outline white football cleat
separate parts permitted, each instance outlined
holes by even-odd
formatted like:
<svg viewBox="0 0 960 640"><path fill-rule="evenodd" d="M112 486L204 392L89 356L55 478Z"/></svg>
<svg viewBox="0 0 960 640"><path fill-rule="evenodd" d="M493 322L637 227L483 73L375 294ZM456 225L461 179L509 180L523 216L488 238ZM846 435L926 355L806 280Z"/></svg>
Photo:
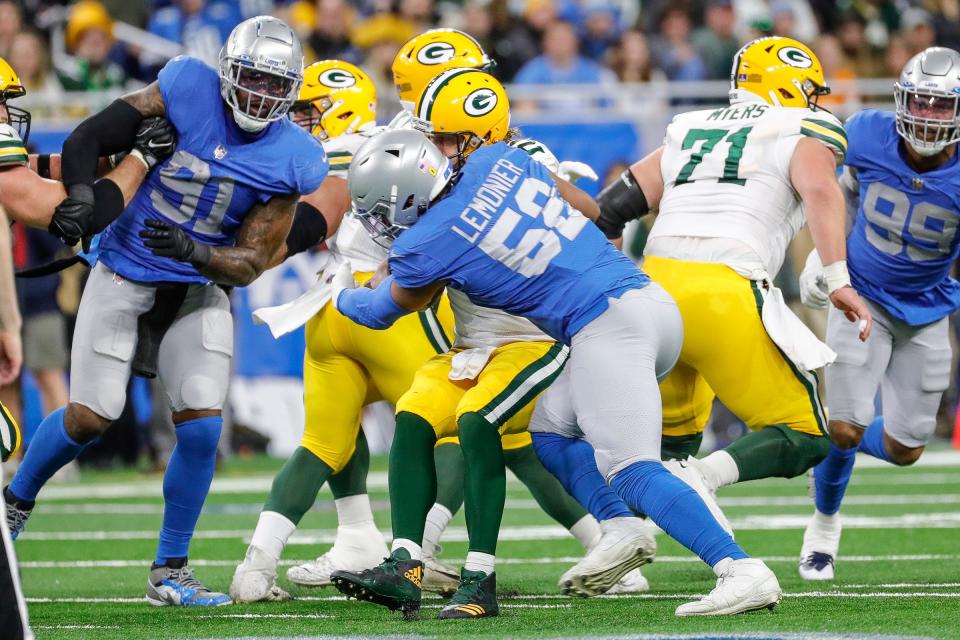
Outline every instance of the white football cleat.
<svg viewBox="0 0 960 640"><path fill-rule="evenodd" d="M839 514L827 515L816 512L805 530L799 565L799 574L802 579L816 581L831 581L835 579L835 563L838 553L840 539L842 530L842 526Z"/></svg>
<svg viewBox="0 0 960 640"><path fill-rule="evenodd" d="M284 601L293 597L276 584L277 570L277 562L268 554L258 547L251 545L248 549L244 559L236 569L230 586L229 593L234 602Z"/></svg>
<svg viewBox="0 0 960 640"><path fill-rule="evenodd" d="M733 530L727 518L719 506L715 492L710 489L700 468L698 460L693 455L684 460L668 460L662 464L675 476L682 480L697 492L721 527L733 536Z"/></svg>
<svg viewBox="0 0 960 640"><path fill-rule="evenodd" d="M460 572L437 559L434 554L423 556L424 572L421 585L423 590L439 594L445 597L450 597L459 589L460 579ZM439 546L435 553L441 552Z"/></svg>
<svg viewBox="0 0 960 640"><path fill-rule="evenodd" d="M610 594L644 593L650 591L650 586L646 577L642 575L641 570L638 568L627 573L605 593Z"/></svg>
<svg viewBox="0 0 960 640"><path fill-rule="evenodd" d="M605 593L618 583L622 577L634 569L652 561L656 553L656 541L650 529L642 519L633 517L619 517L600 522L602 535L598 542L590 549L585 557L560 578L559 585L564 594L589 597Z"/></svg>
<svg viewBox="0 0 960 640"><path fill-rule="evenodd" d="M287 571L287 578L293 583L301 586L316 587L331 585L331 574L335 571L360 571L378 566L390 554L382 535L371 522L367 525L354 525L338 527L336 539L332 548L315 560L291 567Z"/></svg>
<svg viewBox="0 0 960 640"><path fill-rule="evenodd" d="M706 597L699 601L682 604L675 611L676 616L698 616L729 615L767 608L771 609L782 600L782 591L775 575L761 560L750 558L735 560L726 557L713 568L718 578L716 586Z"/></svg>

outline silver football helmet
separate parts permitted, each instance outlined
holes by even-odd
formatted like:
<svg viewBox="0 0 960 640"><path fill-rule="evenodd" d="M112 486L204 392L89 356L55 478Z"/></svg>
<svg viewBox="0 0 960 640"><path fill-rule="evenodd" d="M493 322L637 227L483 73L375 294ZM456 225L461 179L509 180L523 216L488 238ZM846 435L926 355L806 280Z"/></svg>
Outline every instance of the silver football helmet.
<svg viewBox="0 0 960 640"><path fill-rule="evenodd" d="M931 47L916 55L908 61L895 85L896 119L898 134L921 156L932 156L960 140L960 53L949 48Z"/></svg>
<svg viewBox="0 0 960 640"><path fill-rule="evenodd" d="M234 28L219 54L219 71L221 95L232 110L235 121L243 130L253 133L261 131L271 123L284 117L297 97L302 83L304 62L301 43L291 28L281 20L268 16L258 16L244 21Z"/></svg>
<svg viewBox="0 0 960 640"><path fill-rule="evenodd" d="M405 230L414 224L449 183L453 176L453 169L449 159L422 133L409 129L385 130L371 138L354 154L348 174L348 185L353 203L353 211L376 242L386 248Z"/></svg>

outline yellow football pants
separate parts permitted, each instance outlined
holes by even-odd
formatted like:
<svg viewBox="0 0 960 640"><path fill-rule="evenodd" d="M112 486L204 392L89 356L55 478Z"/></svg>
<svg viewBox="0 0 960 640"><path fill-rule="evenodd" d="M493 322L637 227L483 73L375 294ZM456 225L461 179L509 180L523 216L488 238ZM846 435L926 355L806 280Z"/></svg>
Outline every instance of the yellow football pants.
<svg viewBox="0 0 960 640"><path fill-rule="evenodd" d="M753 431L780 423L798 432L813 435L825 434L824 410L818 394L816 374L799 369L785 357L768 335L761 321L759 284L741 276L725 265L691 262L648 255L642 269L668 291L678 304L684 323L684 339L680 358L675 368L661 384L664 413L664 434L674 436L690 435L702 432L709 417L714 394Z"/></svg>
<svg viewBox="0 0 960 640"><path fill-rule="evenodd" d="M331 301L306 324L306 350L304 358L304 390L305 424L301 445L329 465L335 473L340 471L354 454L363 406L379 400L385 400L395 405L410 386L418 369L431 358L449 347L447 336L453 336L453 319L447 298L443 295L436 315L431 311L403 316L388 330L373 330L357 324L341 314ZM372 274L359 272L355 276L359 282L365 282Z"/></svg>
<svg viewBox="0 0 960 640"><path fill-rule="evenodd" d="M504 345L494 350L484 368L474 380L449 380L452 360L457 350L433 357L417 372L412 385L396 405L397 412L405 411L420 416L432 426L438 438L438 445L456 441L458 420L464 413L477 412L499 428L504 450L518 449L531 444L532 439L526 430L537 398L559 374L566 360L568 348L555 342L517 342Z"/></svg>

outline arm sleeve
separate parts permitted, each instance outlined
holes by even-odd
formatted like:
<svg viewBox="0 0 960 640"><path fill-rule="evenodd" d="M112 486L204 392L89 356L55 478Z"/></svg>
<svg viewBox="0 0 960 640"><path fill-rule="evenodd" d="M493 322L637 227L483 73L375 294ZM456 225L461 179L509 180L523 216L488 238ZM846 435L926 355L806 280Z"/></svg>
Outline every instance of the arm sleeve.
<svg viewBox="0 0 960 640"><path fill-rule="evenodd" d="M393 276L387 276L376 289L370 289L363 287L352 289L345 289L341 291L336 301L336 307L341 313L360 325L370 328L380 330L389 328L401 317L412 312L398 305L393 299L391 292L391 285L394 281Z"/></svg>
<svg viewBox="0 0 960 640"><path fill-rule="evenodd" d="M61 163L62 181L67 188L77 184L94 185L99 157L129 150L133 145L142 117L139 111L124 100L118 99L103 110L80 123L64 142Z"/></svg>
<svg viewBox="0 0 960 640"><path fill-rule="evenodd" d="M319 244L326 238L327 230L327 223L323 213L307 202L301 201L297 205L293 222L286 239L287 257L303 252Z"/></svg>

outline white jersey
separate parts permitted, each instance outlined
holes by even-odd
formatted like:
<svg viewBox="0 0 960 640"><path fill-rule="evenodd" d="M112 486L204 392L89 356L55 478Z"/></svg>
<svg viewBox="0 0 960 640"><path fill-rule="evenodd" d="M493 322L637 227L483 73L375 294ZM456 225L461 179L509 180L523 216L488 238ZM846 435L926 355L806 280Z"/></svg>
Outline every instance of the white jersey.
<svg viewBox="0 0 960 640"><path fill-rule="evenodd" d="M327 240L327 244L338 263L344 261L349 261L355 272L374 272L387 256L387 250L376 243L369 235L363 225L352 213L348 212L344 216L336 233ZM356 133L340 135L322 143L330 164L328 175L346 180L353 155L365 142L385 129L385 127L370 127Z"/></svg>
<svg viewBox="0 0 960 640"><path fill-rule="evenodd" d="M834 151L841 165L846 149L846 137L839 121L828 112L770 106L764 103L743 103L720 109L691 112L676 116L667 129L661 165L664 188L657 219L651 231L645 254L694 261L723 263L745 276L776 275L782 265L788 245L804 223L803 205L790 181L790 164L797 143L805 136L817 139Z"/></svg>

